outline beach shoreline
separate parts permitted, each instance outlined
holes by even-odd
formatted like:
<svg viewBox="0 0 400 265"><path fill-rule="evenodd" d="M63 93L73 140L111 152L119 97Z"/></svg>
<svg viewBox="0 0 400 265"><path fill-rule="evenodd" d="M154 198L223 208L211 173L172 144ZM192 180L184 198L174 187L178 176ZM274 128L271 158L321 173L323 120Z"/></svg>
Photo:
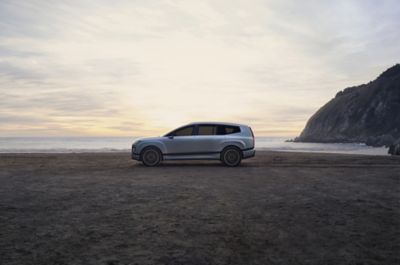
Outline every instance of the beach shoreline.
<svg viewBox="0 0 400 265"><path fill-rule="evenodd" d="M257 151L256 158L245 160L238 168L226 168L217 161L168 161L156 168L148 168L130 159L130 152L113 153L0 153L0 254L3 264L376 264L398 264L400 249L400 157L338 154Z"/></svg>
<svg viewBox="0 0 400 265"><path fill-rule="evenodd" d="M139 137L35 137L0 137L0 153L51 153L55 154L60 153L102 153L110 152L114 153L123 152L129 152L131 144ZM371 147L361 143L312 143L290 142L285 141L287 137L269 137L261 136L255 138L255 147L257 151L298 152L334 153L335 154L353 154L376 155L388 155L388 148L384 147Z"/></svg>

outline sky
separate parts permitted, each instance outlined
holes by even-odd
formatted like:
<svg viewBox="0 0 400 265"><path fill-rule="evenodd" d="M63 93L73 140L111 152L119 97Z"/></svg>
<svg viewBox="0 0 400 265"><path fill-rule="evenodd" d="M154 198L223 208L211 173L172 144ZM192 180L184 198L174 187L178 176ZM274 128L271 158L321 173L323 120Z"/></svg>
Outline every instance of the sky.
<svg viewBox="0 0 400 265"><path fill-rule="evenodd" d="M258 136L298 136L309 117L338 92L347 87L366 83L374 79L387 68L400 61L400 2L395 0L374 0L300 1L218 0L208 1L98 0L38 1L0 0L0 136L145 136L160 135L188 122L201 121L223 121L249 124Z"/></svg>

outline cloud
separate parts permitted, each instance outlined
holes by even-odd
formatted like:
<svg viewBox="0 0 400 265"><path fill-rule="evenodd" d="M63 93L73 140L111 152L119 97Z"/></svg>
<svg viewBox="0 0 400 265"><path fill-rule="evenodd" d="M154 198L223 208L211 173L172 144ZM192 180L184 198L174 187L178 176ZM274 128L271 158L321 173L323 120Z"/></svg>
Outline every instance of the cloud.
<svg viewBox="0 0 400 265"><path fill-rule="evenodd" d="M7 62L8 61L2 61L4 62L0 62L0 75L2 79L17 80L28 80L32 82L41 80L44 78L44 74L34 70L28 68L20 64Z"/></svg>
<svg viewBox="0 0 400 265"><path fill-rule="evenodd" d="M0 114L0 123L5 123L10 124L8 123L17 124L22 124L20 123L27 124L35 124L48 121L46 119L42 119L35 117L29 116L25 116L10 114L6 115L2 114Z"/></svg>
<svg viewBox="0 0 400 265"><path fill-rule="evenodd" d="M34 0L26 2L4 0L0 2L0 114L10 116L1 123L0 135L39 133L63 134L128 135L133 128L139 135L158 134L189 121L200 120L223 120L252 123L256 132L271 133L300 131L311 114L343 88L372 80L382 71L396 62L400 53L400 36L397 31L400 26L400 7L395 0L383 0L377 6L376 1L347 0L331 1L252 1L252 5L245 1L112 1L48 1ZM38 119L34 127L29 120L33 112Z"/></svg>

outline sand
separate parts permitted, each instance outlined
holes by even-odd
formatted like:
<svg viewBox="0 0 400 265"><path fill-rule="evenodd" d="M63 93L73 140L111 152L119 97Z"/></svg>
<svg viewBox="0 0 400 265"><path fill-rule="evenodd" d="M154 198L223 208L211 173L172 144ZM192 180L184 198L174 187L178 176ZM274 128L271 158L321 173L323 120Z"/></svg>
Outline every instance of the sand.
<svg viewBox="0 0 400 265"><path fill-rule="evenodd" d="M0 154L0 264L216 264L400 264L400 157L264 152L258 152L255 158L247 160L238 168L226 168L215 162L168 162L156 168L147 168L129 158L129 153L54 154Z"/></svg>

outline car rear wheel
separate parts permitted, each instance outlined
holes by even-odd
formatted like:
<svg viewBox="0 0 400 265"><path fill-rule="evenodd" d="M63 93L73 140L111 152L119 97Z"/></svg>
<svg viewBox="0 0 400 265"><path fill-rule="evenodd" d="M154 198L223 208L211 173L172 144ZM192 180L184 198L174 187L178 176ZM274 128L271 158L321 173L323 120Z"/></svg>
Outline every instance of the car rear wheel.
<svg viewBox="0 0 400 265"><path fill-rule="evenodd" d="M238 148L234 147L228 147L222 152L221 157L221 161L222 161L224 165L232 167L238 166L241 162L242 156L241 152Z"/></svg>
<svg viewBox="0 0 400 265"><path fill-rule="evenodd" d="M162 158L161 152L156 148L152 147L148 147L142 151L141 156L142 163L146 166L151 167L156 166L161 162Z"/></svg>

